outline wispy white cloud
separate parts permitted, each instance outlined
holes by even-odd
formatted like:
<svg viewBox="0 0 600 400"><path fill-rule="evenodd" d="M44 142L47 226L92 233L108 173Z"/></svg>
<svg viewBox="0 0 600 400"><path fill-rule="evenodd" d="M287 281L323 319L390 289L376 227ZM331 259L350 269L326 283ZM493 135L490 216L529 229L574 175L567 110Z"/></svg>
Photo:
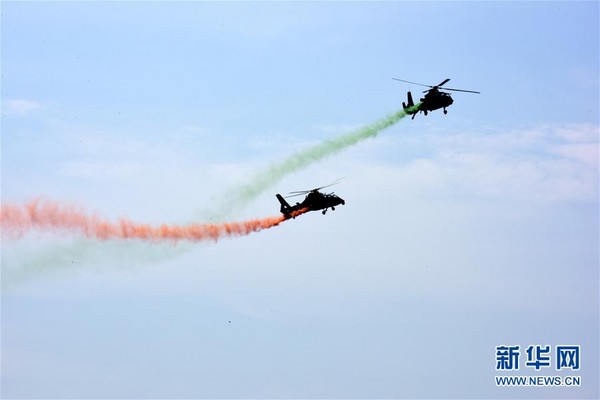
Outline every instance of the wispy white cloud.
<svg viewBox="0 0 600 400"><path fill-rule="evenodd" d="M571 125L555 128L553 132L555 135L566 142L571 143L575 142L578 143L584 142L585 143L598 143L600 135L600 127L592 124L569 124Z"/></svg>
<svg viewBox="0 0 600 400"><path fill-rule="evenodd" d="M432 162L445 181L472 193L500 196L514 196L531 198L539 200L589 200L597 198L598 188L598 127L589 125L572 125L561 127L544 127L513 131L496 135L454 135L442 140L456 140L450 145L443 146L441 152L434 154Z"/></svg>
<svg viewBox="0 0 600 400"><path fill-rule="evenodd" d="M425 195L473 197L483 197L501 199L519 199L544 202L561 201L588 201L598 199L598 139L600 127L593 125L572 124L560 126L542 126L499 131L486 128L468 129L445 133L420 133L418 137L412 135L390 136L371 143L374 151L372 156L382 160L382 154L388 154L385 162L361 159L360 171L367 171L371 179L382 176L388 181L403 189L404 195ZM363 173L353 170L357 160L348 160L345 167L349 176ZM396 153L402 160L393 157Z"/></svg>
<svg viewBox="0 0 600 400"><path fill-rule="evenodd" d="M23 99L13 99L11 100L6 100L2 101L3 114L23 116L41 108L42 104L38 101Z"/></svg>

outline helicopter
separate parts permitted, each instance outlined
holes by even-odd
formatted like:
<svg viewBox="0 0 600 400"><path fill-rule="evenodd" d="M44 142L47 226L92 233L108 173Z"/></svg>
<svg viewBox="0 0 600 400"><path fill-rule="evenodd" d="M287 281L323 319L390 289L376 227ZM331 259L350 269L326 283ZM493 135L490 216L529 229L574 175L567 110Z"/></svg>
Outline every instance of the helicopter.
<svg viewBox="0 0 600 400"><path fill-rule="evenodd" d="M404 111L406 112L414 118L418 112L423 112L426 117L428 112L442 108L444 113L447 114L446 106L447 107L453 104L453 100L449 93L443 92L438 89L451 79L446 79L437 85L434 86L421 84L396 78L392 78L392 79L421 86L429 87L430 89L424 91L425 95L421 98L419 103L415 105L410 90L407 94L407 103L402 103ZM462 92L473 93L479 94L480 92L476 91L459 89L443 88L442 90Z"/></svg>
<svg viewBox="0 0 600 400"><path fill-rule="evenodd" d="M326 194L319 191L320 190L338 183L339 183L340 179L330 184L317 188L309 190L290 192L291 196L286 196L286 198L298 196L306 194L305 198L302 202L298 202L292 206L279 194L275 194L281 205L280 211L285 217L287 219L294 218L301 213L311 211L323 210L322 213L324 216L329 208L335 211L335 206L340 205L345 205L345 201L333 193Z"/></svg>

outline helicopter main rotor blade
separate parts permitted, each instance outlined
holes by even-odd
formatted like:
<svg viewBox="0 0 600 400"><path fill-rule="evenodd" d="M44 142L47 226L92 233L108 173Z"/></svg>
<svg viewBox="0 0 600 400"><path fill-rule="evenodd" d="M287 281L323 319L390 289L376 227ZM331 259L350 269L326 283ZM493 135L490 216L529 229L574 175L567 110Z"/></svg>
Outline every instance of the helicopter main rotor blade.
<svg viewBox="0 0 600 400"><path fill-rule="evenodd" d="M429 85L422 84L405 80L400 79L396 78L391 78L394 80L400 81L403 82L417 85L426 87L433 88L433 86Z"/></svg>
<svg viewBox="0 0 600 400"><path fill-rule="evenodd" d="M345 179L345 177L341 177L343 178L340 178L327 185L325 185L315 189L313 189L313 191L317 191L322 189L325 188L338 184L341 180Z"/></svg>
<svg viewBox="0 0 600 400"><path fill-rule="evenodd" d="M294 196L305 194L309 194L308 193L317 191L327 187L332 186L338 183L342 180L346 178L344 177L338 179L327 185L316 188L310 190L296 191L292 191L288 193ZM291 197L293 196L289 196L287 197Z"/></svg>
<svg viewBox="0 0 600 400"><path fill-rule="evenodd" d="M304 190L302 191L295 191L289 192L289 194L293 194L297 195L306 194L312 191L313 190Z"/></svg>
<svg viewBox="0 0 600 400"><path fill-rule="evenodd" d="M284 198L288 198L300 196L305 194L307 193L296 193L298 194L293 194L288 196L284 196Z"/></svg>
<svg viewBox="0 0 600 400"><path fill-rule="evenodd" d="M480 94L480 92L479 91L465 90L461 89L443 88L443 90L454 91L462 92L473 93Z"/></svg>
<svg viewBox="0 0 600 400"><path fill-rule="evenodd" d="M391 78L394 80L426 87L428 87L431 89L437 89L444 85L445 84L451 79L449 78L448 78L442 81L442 82L435 86L422 84L397 78ZM467 90L450 88L442 88L442 90L455 91L460 92L473 93L480 94L480 92L478 91ZM422 93L426 93L430 91L431 90L426 90Z"/></svg>
<svg viewBox="0 0 600 400"><path fill-rule="evenodd" d="M432 91L438 90L440 86L444 85L446 83L451 79L447 78L439 84L435 86L430 86L431 88L432 89L423 91L423 93L427 93ZM446 90L444 87L443 90ZM450 90L452 90L451 88Z"/></svg>

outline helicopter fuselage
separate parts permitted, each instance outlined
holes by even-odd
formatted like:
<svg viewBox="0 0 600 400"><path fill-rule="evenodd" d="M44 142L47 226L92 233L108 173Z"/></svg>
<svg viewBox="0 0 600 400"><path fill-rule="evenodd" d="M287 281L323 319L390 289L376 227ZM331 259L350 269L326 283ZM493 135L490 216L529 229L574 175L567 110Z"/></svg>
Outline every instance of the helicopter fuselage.
<svg viewBox="0 0 600 400"><path fill-rule="evenodd" d="M453 104L453 100L450 94L443 92L431 93L431 92L427 94L420 100L421 104L419 108L420 111L431 111L436 110L441 108L445 108Z"/></svg>
<svg viewBox="0 0 600 400"><path fill-rule="evenodd" d="M313 211L322 210L323 215L330 208L335 211L335 206L344 205L345 201L333 193L327 194L322 193L315 190L308 193L304 200L292 206L288 204L282 196L278 193L276 196L281 205L280 211L287 218L294 218L293 213L302 210Z"/></svg>

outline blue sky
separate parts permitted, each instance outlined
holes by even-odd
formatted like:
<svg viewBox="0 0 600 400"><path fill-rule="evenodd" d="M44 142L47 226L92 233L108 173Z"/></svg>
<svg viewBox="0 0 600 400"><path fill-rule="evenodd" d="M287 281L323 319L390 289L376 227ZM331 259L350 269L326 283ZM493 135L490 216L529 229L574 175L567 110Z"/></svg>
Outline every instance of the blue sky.
<svg viewBox="0 0 600 400"><path fill-rule="evenodd" d="M18 240L2 237L2 398L266 398L540 398L598 398L598 246L599 2L334 2L320 3L2 2L2 87L2 202L22 202L40 196L77 205L108 218L126 217L147 223L186 223L207 221L219 207L223 194L252 178L253 174L299 150L365 125L399 109L408 89L417 94L422 88L390 79L394 77L433 85L451 77L448 87L482 91L480 95L457 93L447 115L437 112L402 121L377 136L273 184L273 189L228 215L232 221L278 214L274 193L312 188L346 176L334 189L347 203L325 216L312 213L259 234L214 243L165 245L134 242L100 242L64 235L32 234ZM499 388L494 384L496 345L582 345L581 388ZM536 372L522 366L519 375L563 375L563 371Z"/></svg>

